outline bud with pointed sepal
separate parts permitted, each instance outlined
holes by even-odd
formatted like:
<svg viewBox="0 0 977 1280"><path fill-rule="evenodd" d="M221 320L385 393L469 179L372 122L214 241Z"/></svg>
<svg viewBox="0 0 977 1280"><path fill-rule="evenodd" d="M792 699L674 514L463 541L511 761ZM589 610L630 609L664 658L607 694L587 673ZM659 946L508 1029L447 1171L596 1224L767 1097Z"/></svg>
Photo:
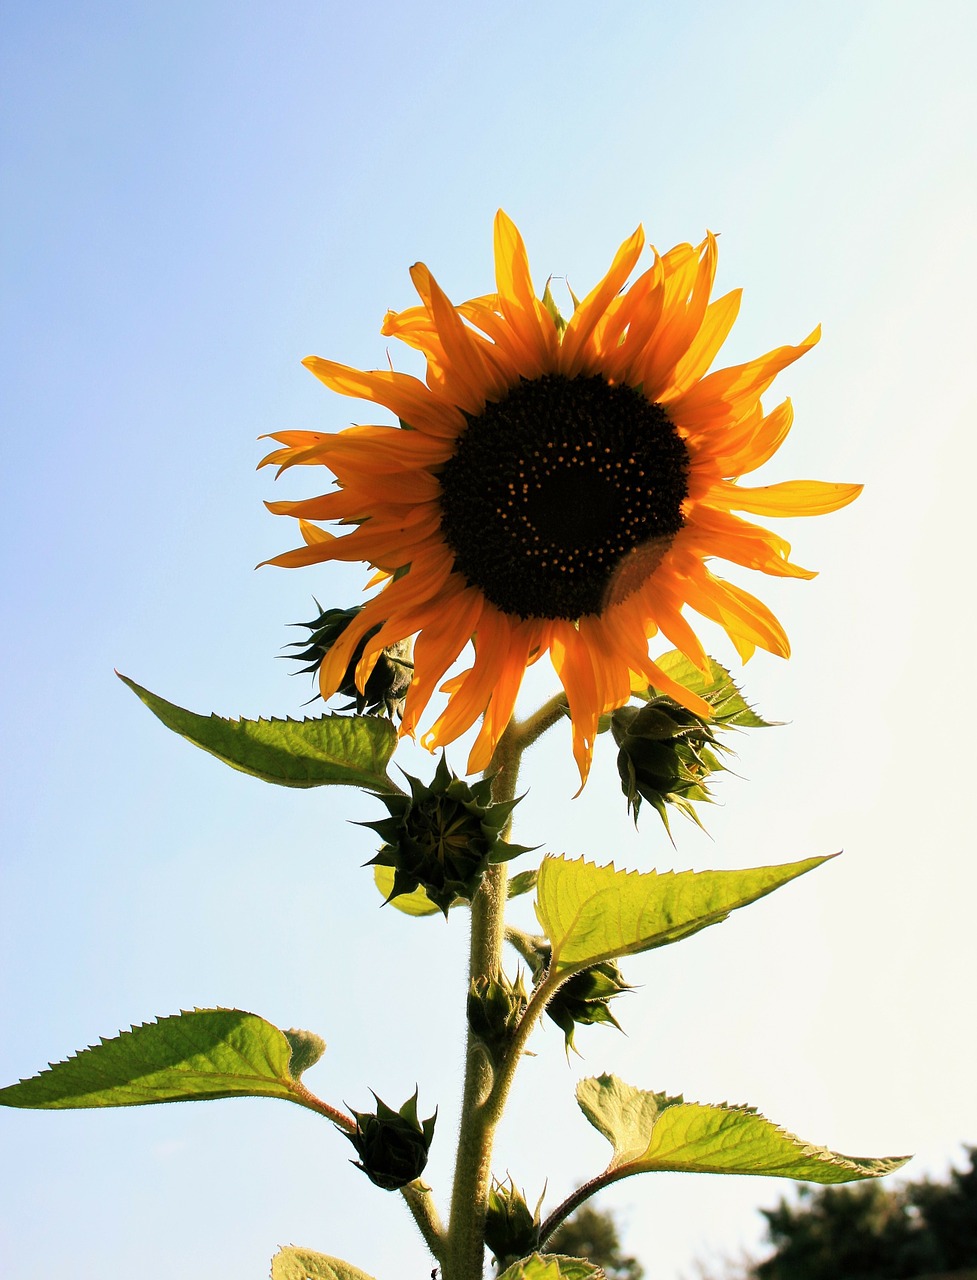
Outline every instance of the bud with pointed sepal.
<svg viewBox="0 0 977 1280"><path fill-rule="evenodd" d="M622 1030L608 1006L610 1000L634 988L624 980L616 960L610 960L599 963L572 976L558 988L547 1004L545 1013L563 1030L567 1054L571 1048L578 1053L574 1041L575 1026L606 1023ZM549 968L550 948L541 946L536 977L538 982Z"/></svg>
<svg viewBox="0 0 977 1280"><path fill-rule="evenodd" d="M354 701L341 710L356 710L357 714L380 712L381 707L391 719L400 709L406 696L413 674L410 639L404 639L384 648L362 691L357 687L355 677L356 668L369 641L379 630L379 625L369 630L354 650L337 693ZM299 653L289 656L297 661L308 662L300 671L317 673L324 658L363 606L322 610L320 607L319 616L311 622L294 624L307 628L310 633L308 641L295 642L287 647L301 649Z"/></svg>
<svg viewBox="0 0 977 1280"><path fill-rule="evenodd" d="M385 1190L397 1190L418 1178L426 1166L438 1111L424 1122L419 1121L417 1111L418 1090L398 1111L391 1110L374 1092L377 1108L376 1113L361 1113L350 1110L356 1122L356 1132L344 1134L355 1147L360 1159L352 1162L365 1173L375 1185Z"/></svg>
<svg viewBox="0 0 977 1280"><path fill-rule="evenodd" d="M472 900L489 865L506 861L528 851L528 847L508 843L500 837L518 800L491 803L491 779L483 779L471 786L450 771L443 753L430 786L405 773L411 794L379 795L391 815L385 819L359 824L374 830L385 842L378 854L367 864L394 868L394 884L388 900L423 887L431 901L445 914L456 899Z"/></svg>
<svg viewBox="0 0 977 1280"><path fill-rule="evenodd" d="M729 751L716 737L716 729L723 725L702 718L664 696L657 696L640 707L630 705L617 709L611 716L611 731L619 749L617 764L623 790L636 824L642 800L648 801L656 810L669 831L668 807L673 806L700 825L693 803L712 802L706 782L709 776L726 768L717 753Z"/></svg>
<svg viewBox="0 0 977 1280"><path fill-rule="evenodd" d="M502 1060L513 1033L527 1007L528 996L520 969L512 983L500 969L498 979L482 975L471 980L467 1006L468 1019L472 1032L485 1047L492 1062L496 1065Z"/></svg>
<svg viewBox="0 0 977 1280"><path fill-rule="evenodd" d="M489 1192L485 1230L485 1244L492 1250L497 1267L501 1269L534 1252L540 1241L540 1210L545 1190L540 1196L534 1211L530 1211L523 1193L516 1188L510 1175L507 1184L494 1179Z"/></svg>

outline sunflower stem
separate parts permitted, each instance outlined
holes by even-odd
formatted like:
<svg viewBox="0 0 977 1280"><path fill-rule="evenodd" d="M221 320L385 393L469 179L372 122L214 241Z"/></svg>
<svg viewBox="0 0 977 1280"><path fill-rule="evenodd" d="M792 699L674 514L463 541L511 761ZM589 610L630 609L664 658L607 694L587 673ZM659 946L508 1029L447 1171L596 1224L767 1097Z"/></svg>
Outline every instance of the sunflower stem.
<svg viewBox="0 0 977 1280"><path fill-rule="evenodd" d="M494 1072L487 1055L469 1027L467 1035L465 1075L459 1137L449 1223L442 1262L444 1280L481 1280L484 1260L484 1236L493 1138L498 1119L498 1109L487 1110L485 1104L493 1090ZM469 978L498 977L505 929L504 919L507 885L507 866L504 862L489 867L472 902ZM497 803L514 798L521 754L527 742L520 736L521 727L511 721L498 744L488 771L493 777L493 801Z"/></svg>
<svg viewBox="0 0 977 1280"><path fill-rule="evenodd" d="M565 693L561 692L552 697L535 712L523 721L515 723L512 727L518 746L519 754L533 744L550 728L568 714L568 706Z"/></svg>
<svg viewBox="0 0 977 1280"><path fill-rule="evenodd" d="M399 1190L424 1239L436 1260L441 1261L441 1256L444 1246L444 1232L430 1189L422 1189L423 1185L419 1180L408 1184Z"/></svg>

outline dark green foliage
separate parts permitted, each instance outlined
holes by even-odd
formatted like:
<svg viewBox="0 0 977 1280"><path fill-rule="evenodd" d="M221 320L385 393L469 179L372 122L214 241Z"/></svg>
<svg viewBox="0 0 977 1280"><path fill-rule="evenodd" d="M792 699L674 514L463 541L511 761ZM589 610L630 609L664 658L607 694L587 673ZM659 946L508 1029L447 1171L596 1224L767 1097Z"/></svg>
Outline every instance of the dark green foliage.
<svg viewBox="0 0 977 1280"><path fill-rule="evenodd" d="M642 1280L646 1273L637 1259L623 1254L616 1223L612 1214L584 1205L579 1209L556 1230L545 1244L547 1252L583 1258L599 1265L604 1269L608 1280Z"/></svg>
<svg viewBox="0 0 977 1280"><path fill-rule="evenodd" d="M953 1168L948 1184L921 1181L890 1190L876 1181L855 1186L818 1189L799 1188L797 1202L782 1200L775 1209L763 1211L775 1251L772 1257L755 1265L750 1275L756 1280L908 1280L912 1277L938 1277L977 1266L977 1169L973 1163L977 1148L970 1148L970 1168L962 1172Z"/></svg>

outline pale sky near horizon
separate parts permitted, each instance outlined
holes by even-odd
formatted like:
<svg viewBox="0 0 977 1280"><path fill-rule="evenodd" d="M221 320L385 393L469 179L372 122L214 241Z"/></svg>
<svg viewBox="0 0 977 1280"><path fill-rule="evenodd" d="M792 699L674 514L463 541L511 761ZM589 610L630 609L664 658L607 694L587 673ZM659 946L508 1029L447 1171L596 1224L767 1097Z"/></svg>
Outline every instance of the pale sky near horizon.
<svg viewBox="0 0 977 1280"><path fill-rule="evenodd" d="M741 675L749 699L781 727L744 736L702 834L676 819L674 851L651 814L634 832L606 748L579 800L567 736L557 731L527 757L516 840L640 869L763 865L844 849L845 856L684 944L633 959L624 972L641 990L617 1003L626 1033L582 1028L569 1066L555 1027L537 1034L499 1138L494 1168L551 1206L605 1164L609 1150L572 1101L577 1079L602 1072L702 1102L744 1101L807 1140L855 1155L917 1154L906 1176L941 1175L976 1137L973 901L977 895L969 774L973 607L975 56L977 11L968 0L697 3L380 4L66 4L10 0L0 16L2 290L4 750L0 823L0 1084L135 1023L191 1006L230 1005L322 1033L330 1048L307 1082L326 1099L364 1110L371 1088L395 1106L419 1086L421 1113L442 1109L428 1177L444 1205L457 1106L466 940L460 919L415 922L379 905L367 870L371 834L346 822L379 815L357 792L276 790L231 771L166 732L113 677L113 666L182 706L229 715L300 715L311 688L276 657L313 602L352 603L367 579L359 566L291 572L253 566L297 541L262 499L322 492L326 476L255 473L263 432L383 419L325 391L298 363L310 352L364 367L417 365L378 332L385 309L413 303L408 266L422 259L456 300L491 289L491 218L501 205L523 230L538 287L552 274L585 294L639 220L658 248L720 232L718 293L743 285L743 310L719 363L735 363L825 326L821 346L778 378L766 405L793 397L795 429L756 482L813 478L865 482L863 498L835 516L780 524L813 583L740 578L782 618L795 650L788 664L759 654ZM276 1247L292 1242L348 1259L379 1280L428 1275L431 1263L405 1211L348 1165L349 1146L310 1114L267 1100L93 1112L0 1112L0 1267L14 1276L264 1277ZM791 1190L779 1180L651 1175L619 1184L604 1198L656 1280L690 1280L694 1261L763 1248L759 1208ZM556 687L540 663L526 687L525 710ZM425 753L405 743L396 761L414 774L431 769ZM736 667L730 644L704 628L715 657Z"/></svg>

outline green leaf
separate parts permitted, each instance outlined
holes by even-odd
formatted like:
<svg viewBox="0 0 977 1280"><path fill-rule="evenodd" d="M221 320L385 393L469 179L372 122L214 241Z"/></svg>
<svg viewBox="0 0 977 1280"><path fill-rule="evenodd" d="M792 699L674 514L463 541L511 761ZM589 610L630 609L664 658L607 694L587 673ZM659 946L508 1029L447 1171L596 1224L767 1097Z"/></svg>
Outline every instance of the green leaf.
<svg viewBox="0 0 977 1280"><path fill-rule="evenodd" d="M288 719L239 720L199 715L170 703L120 674L119 678L130 687L141 701L169 728L233 768L273 784L304 788L326 785L350 785L381 792L393 792L399 790L384 771L397 744L397 733L390 721L382 717L330 715L299 721Z"/></svg>
<svg viewBox="0 0 977 1280"><path fill-rule="evenodd" d="M606 1274L600 1267L585 1260L550 1254L542 1255L534 1253L530 1256L511 1265L499 1276L497 1280L604 1280Z"/></svg>
<svg viewBox="0 0 977 1280"><path fill-rule="evenodd" d="M344 1261L308 1250L289 1246L281 1249L272 1260L271 1271L271 1280L374 1280L366 1273Z"/></svg>
<svg viewBox="0 0 977 1280"><path fill-rule="evenodd" d="M766 721L756 714L740 693L729 671L709 657L710 675L706 675L678 650L673 650L656 659L656 664L673 680L704 698L713 708L716 718L728 724L744 728L772 727L776 722Z"/></svg>
<svg viewBox="0 0 977 1280"><path fill-rule="evenodd" d="M239 1096L278 1097L308 1106L311 1095L288 1071L292 1049L285 1033L256 1015L238 1010L219 1008L189 1011L138 1026L111 1039L105 1039L29 1079L0 1090L0 1105L36 1109L64 1109L131 1106L176 1101L203 1100Z"/></svg>
<svg viewBox="0 0 977 1280"><path fill-rule="evenodd" d="M441 909L430 900L423 886L419 885L413 892L399 895L391 900L389 896L393 889L395 876L395 868L376 864L373 869L375 883L385 902L407 915L418 918L433 915L442 915ZM459 904L462 899L456 899L452 906Z"/></svg>
<svg viewBox="0 0 977 1280"><path fill-rule="evenodd" d="M507 882L507 898L512 899L529 892L537 886L538 869L529 869L510 876Z"/></svg>
<svg viewBox="0 0 977 1280"><path fill-rule="evenodd" d="M547 856L541 865L537 887L536 915L552 947L552 964L558 969L576 969L609 959L653 949L682 939L725 919L731 911L749 904L826 861L829 857L817 857L789 864L736 871L630 872L563 857Z"/></svg>
<svg viewBox="0 0 977 1280"><path fill-rule="evenodd" d="M581 1080L575 1095L585 1116L610 1142L615 1152L606 1172L616 1175L611 1180L643 1172L664 1171L740 1174L784 1177L826 1184L836 1184L883 1176L902 1166L909 1157L879 1158L850 1157L804 1142L769 1121L750 1107L685 1103L683 1098L639 1090L612 1075Z"/></svg>

